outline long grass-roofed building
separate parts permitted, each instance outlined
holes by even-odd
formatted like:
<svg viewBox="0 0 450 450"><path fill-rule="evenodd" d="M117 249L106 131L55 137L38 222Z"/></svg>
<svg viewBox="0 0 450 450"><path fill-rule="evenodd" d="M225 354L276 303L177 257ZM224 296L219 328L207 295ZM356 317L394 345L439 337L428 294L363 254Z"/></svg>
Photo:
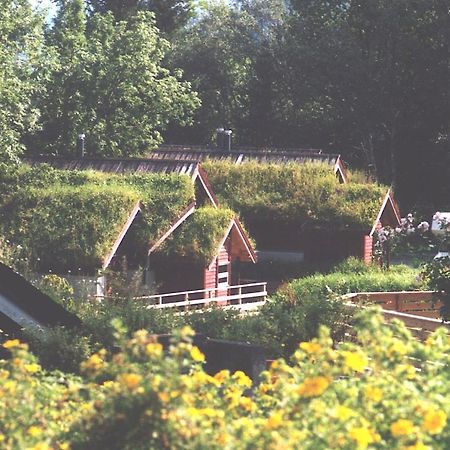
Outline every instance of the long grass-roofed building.
<svg viewBox="0 0 450 450"><path fill-rule="evenodd" d="M98 162L91 159L82 164L75 160L60 160L56 158L30 162L18 169L16 188L0 202L0 220L5 234L12 242L25 248L31 262L38 272L52 272L66 275L92 277L101 272L126 270L128 276L139 268L145 269L142 278L153 291L157 288L172 292L176 290L217 288L224 278L217 272L225 266L231 277L231 263L236 258L254 262L254 249L246 247L250 241L235 217L229 219L224 230L222 218L231 212L220 207L198 162L184 164L185 170L178 164L153 164L146 161L131 160ZM166 275L154 263L153 254L164 255ZM189 230L188 234L196 245L190 245L190 252L180 250L187 246L184 230ZM182 268L193 267L194 260L199 274L187 273ZM211 221L199 220L205 207ZM99 279L101 286L99 294L109 291L104 281ZM207 263L202 256L206 253L212 258ZM165 241L173 243L166 248ZM225 262L223 248L227 252ZM161 279L155 278L155 274L161 275ZM176 247L179 251L168 251ZM232 221L234 226L227 229Z"/></svg>

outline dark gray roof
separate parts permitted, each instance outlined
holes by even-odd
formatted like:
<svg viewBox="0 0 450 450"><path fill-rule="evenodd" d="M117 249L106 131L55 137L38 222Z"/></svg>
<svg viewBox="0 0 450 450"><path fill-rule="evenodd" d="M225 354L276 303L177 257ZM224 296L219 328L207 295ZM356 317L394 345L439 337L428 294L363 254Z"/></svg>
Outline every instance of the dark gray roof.
<svg viewBox="0 0 450 450"><path fill-rule="evenodd" d="M196 174L199 164L197 160L159 159L109 158L87 158L41 157L37 158L28 158L23 161L30 165L38 165L44 163L48 164L55 168L67 170L93 170L117 174L128 173L175 173L181 175L185 174L192 177Z"/></svg>
<svg viewBox="0 0 450 450"><path fill-rule="evenodd" d="M206 159L223 160L230 160L237 164L239 164L250 161L255 161L265 163L273 163L282 164L293 163L322 162L330 165L335 166L340 158L339 154L324 154L321 150L313 149L265 149L243 148L227 151L212 148L180 146L172 146L162 146L156 150L152 151L147 154L147 158L155 160L171 160L186 161L191 160L202 161Z"/></svg>

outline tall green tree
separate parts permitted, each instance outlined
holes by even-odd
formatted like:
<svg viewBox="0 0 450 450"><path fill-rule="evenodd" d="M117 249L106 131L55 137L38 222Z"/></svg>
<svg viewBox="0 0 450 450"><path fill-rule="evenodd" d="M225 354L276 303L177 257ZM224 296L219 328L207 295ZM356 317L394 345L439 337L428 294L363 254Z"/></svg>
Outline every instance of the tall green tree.
<svg viewBox="0 0 450 450"><path fill-rule="evenodd" d="M43 130L40 134L41 150L57 154L74 154L77 133L85 132L87 151L89 155L120 156L139 155L161 143L161 132L173 121L184 125L190 122L192 113L198 105L198 100L189 83L181 80L180 70L170 71L163 66L163 57L170 47L168 42L160 37L151 13L138 13L126 21L116 22L111 13L94 15L86 28L86 17L81 0L66 0L61 6L49 39L59 58L59 68L54 71L47 95L42 103L44 118Z"/></svg>
<svg viewBox="0 0 450 450"><path fill-rule="evenodd" d="M1 0L0 5L0 161L10 161L15 159L24 151L23 136L26 131L36 129L39 113L33 102L33 95L42 89L45 76L45 66L48 60L43 43L43 18L35 12L27 0Z"/></svg>
<svg viewBox="0 0 450 450"><path fill-rule="evenodd" d="M192 16L194 11L194 1L190 0L88 0L89 7L93 13L98 12L103 13L112 12L116 20L126 20L140 11L149 11L155 13L156 25L159 30L165 33L171 33L184 27Z"/></svg>

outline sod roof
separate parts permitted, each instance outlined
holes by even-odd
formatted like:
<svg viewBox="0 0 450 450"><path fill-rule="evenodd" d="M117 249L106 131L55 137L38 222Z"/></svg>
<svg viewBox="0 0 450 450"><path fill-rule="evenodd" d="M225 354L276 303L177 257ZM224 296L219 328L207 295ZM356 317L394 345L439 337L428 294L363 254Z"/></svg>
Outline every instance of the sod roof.
<svg viewBox="0 0 450 450"><path fill-rule="evenodd" d="M330 171L328 165L316 163L299 165L295 164L284 165L249 162L244 165L237 165L224 161L205 161L203 165L218 198L225 205L238 212L250 228L250 234L255 234L250 225L256 221L262 223L266 221L288 223L304 228L353 229L369 231L377 217L388 189L384 186L373 183L355 183L341 184Z"/></svg>
<svg viewBox="0 0 450 450"><path fill-rule="evenodd" d="M14 170L0 170L0 189L9 193L0 199L0 225L2 233L13 243L21 245L37 270L53 270L58 272L81 269L82 273L92 272L101 267L103 261L107 256L137 203L140 203L144 220L140 222L139 234L144 245L158 238L194 198L194 186L190 176L171 174L143 174L115 175L89 171L79 171L73 172L54 169L44 165L36 167L21 166Z"/></svg>

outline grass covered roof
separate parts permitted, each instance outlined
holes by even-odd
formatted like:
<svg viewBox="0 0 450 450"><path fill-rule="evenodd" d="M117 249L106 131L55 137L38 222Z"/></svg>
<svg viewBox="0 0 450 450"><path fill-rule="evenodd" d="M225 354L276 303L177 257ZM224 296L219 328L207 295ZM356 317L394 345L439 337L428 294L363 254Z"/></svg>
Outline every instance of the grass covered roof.
<svg viewBox="0 0 450 450"><path fill-rule="evenodd" d="M235 214L232 210L225 208L203 207L196 210L175 232L169 239L164 242L161 251L169 255L176 255L190 258L205 265L209 264L217 254L220 245L226 233Z"/></svg>
<svg viewBox="0 0 450 450"><path fill-rule="evenodd" d="M4 194L0 200L0 226L3 234L13 242L22 246L38 270L54 270L61 271L82 269L83 273L91 272L100 267L130 215L137 202L141 202L144 217L139 232L144 242L150 242L158 237L194 198L194 186L190 177L170 174L115 175L90 171L66 171L53 169L48 166L30 167L23 165L15 168L0 166L0 189Z"/></svg>
<svg viewBox="0 0 450 450"><path fill-rule="evenodd" d="M223 161L205 161L203 166L220 201L240 214L248 225L252 234L251 224L256 222L261 223L265 221L288 223L301 227L322 228L350 228L370 230L377 216L387 191L387 187L372 183L352 182L341 185L335 175L330 172L328 165L320 163L279 165L248 162L244 165L237 165Z"/></svg>

